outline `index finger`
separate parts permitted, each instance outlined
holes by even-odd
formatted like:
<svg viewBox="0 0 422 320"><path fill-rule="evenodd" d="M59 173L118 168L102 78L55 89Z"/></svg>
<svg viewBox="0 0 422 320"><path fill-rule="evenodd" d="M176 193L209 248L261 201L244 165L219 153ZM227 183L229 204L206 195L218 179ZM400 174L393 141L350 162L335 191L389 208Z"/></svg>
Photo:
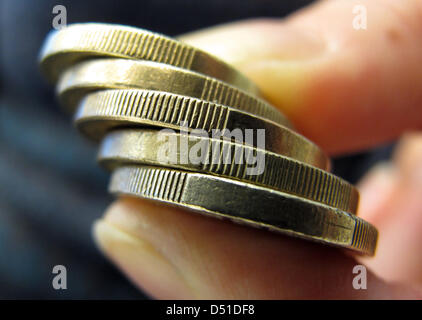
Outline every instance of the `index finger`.
<svg viewBox="0 0 422 320"><path fill-rule="evenodd" d="M256 20L234 23L185 35L181 39L218 56L240 69L259 85L265 97L287 115L298 130L332 154L358 151L394 139L407 129L421 128L422 122L422 66L420 62L422 57L422 3L418 0L324 1L285 20L277 19Z"/></svg>

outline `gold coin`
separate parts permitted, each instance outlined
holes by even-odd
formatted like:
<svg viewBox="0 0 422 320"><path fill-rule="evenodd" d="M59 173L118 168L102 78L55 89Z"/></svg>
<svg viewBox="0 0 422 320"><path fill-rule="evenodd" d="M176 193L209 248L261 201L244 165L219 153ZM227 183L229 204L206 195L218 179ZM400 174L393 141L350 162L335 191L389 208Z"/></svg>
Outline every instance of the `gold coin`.
<svg viewBox="0 0 422 320"><path fill-rule="evenodd" d="M289 153L297 148L287 149L285 155L280 155L263 150L225 140L174 132L140 129L121 129L109 133L103 140L100 146L98 157L99 163L110 169L129 164L143 164L155 166L163 166L173 168L206 173L233 179L266 187L332 206L355 215L359 196L357 189L342 179L324 171L291 159Z"/></svg>
<svg viewBox="0 0 422 320"><path fill-rule="evenodd" d="M81 99L89 92L102 89L146 89L162 91L198 98L207 101L230 106L259 116L268 119L285 126L291 126L290 122L275 108L261 99L258 98L218 80L193 72L167 65L149 61L118 59L97 59L80 63L68 69L60 78L57 89L60 99L65 107L73 111Z"/></svg>
<svg viewBox="0 0 422 320"><path fill-rule="evenodd" d="M245 137L247 131L252 132L255 138L261 128L265 135L265 142L264 146L266 150L286 155L303 162L325 170L329 170L330 164L329 158L314 144L302 136L289 129L272 122L238 110L233 108L220 105L189 97L163 92L148 90L112 90L98 91L87 95L82 101L75 115L75 121L78 128L84 133L95 140L100 140L106 132L116 127L140 127L150 126L183 131L189 131L201 129L207 132L209 136L218 131L232 134L232 138L238 142L258 146L256 138L250 144ZM187 127L182 127L183 122Z"/></svg>
<svg viewBox="0 0 422 320"><path fill-rule="evenodd" d="M215 176L170 169L141 166L118 167L113 173L109 188L112 193L130 195L159 201L192 210L199 213L219 218L227 218L235 222L266 229L287 235L334 246L351 249L362 254L373 255L375 251L378 233L375 227L358 217L335 208L311 201L285 193L246 183Z"/></svg>
<svg viewBox="0 0 422 320"><path fill-rule="evenodd" d="M96 23L86 23L82 24L72 24L58 31L52 31L47 38L41 51L40 58L40 65L43 73L54 83L63 71L77 62L87 58L100 57L113 57L148 60L167 64L201 73L229 83L252 94L258 95L259 91L255 84L238 71L226 63L207 53L175 39L145 30L127 26Z"/></svg>

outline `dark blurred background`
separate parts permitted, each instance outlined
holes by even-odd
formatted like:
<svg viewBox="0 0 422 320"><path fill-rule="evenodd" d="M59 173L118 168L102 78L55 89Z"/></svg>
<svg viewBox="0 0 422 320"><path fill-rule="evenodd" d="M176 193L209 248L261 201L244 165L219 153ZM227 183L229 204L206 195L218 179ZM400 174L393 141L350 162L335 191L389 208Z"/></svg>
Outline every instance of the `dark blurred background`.
<svg viewBox="0 0 422 320"><path fill-rule="evenodd" d="M251 17L281 17L312 2L308 0L168 0L133 1L113 0L76 1L50 0L0 0L0 191L0 299L142 299L147 297L128 282L101 254L96 248L91 237L91 225L102 213L112 199L107 193L108 174L100 169L95 162L96 147L82 138L72 126L71 119L58 108L55 100L53 87L48 85L40 75L37 64L37 55L46 34L52 27L53 14L52 10L55 5L64 5L67 10L67 23L94 21L125 24L144 28L170 35L175 35L213 25ZM390 156L392 145L368 152L334 160L334 172L355 183L372 164ZM52 286L52 267L59 264L67 267L67 290L54 290Z"/></svg>

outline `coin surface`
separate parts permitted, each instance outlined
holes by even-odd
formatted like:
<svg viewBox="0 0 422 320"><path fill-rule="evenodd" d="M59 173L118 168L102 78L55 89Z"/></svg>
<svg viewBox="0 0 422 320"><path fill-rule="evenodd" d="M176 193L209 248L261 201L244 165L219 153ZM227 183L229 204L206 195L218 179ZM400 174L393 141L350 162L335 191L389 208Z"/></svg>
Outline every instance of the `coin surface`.
<svg viewBox="0 0 422 320"><path fill-rule="evenodd" d="M335 208L277 191L246 183L215 176L170 169L141 166L128 166L115 169L110 182L109 189L112 193L129 195L156 200L195 211L212 217L227 218L235 222L279 232L283 234L334 246L351 249L362 254L373 255L375 251L378 233L375 227L356 216Z"/></svg>
<svg viewBox="0 0 422 320"><path fill-rule="evenodd" d="M145 30L128 26L97 23L86 23L82 24L73 24L57 31L52 31L48 36L40 53L40 65L43 73L54 83L63 71L77 62L87 58L100 57L115 57L148 60L167 64L201 73L219 79L253 94L260 95L257 86L241 73L223 61L203 51L175 39Z"/></svg>
<svg viewBox="0 0 422 320"><path fill-rule="evenodd" d="M162 91L198 98L207 101L230 106L259 116L268 119L285 126L291 127L290 122L273 106L258 98L223 82L194 72L155 62L139 60L115 59L97 59L80 63L66 70L61 76L57 86L57 90L60 100L67 109L73 111L81 99L89 92L102 89L146 89Z"/></svg>
<svg viewBox="0 0 422 320"><path fill-rule="evenodd" d="M330 167L330 160L321 149L304 137L287 128L273 122L233 108L220 105L189 97L164 92L149 90L135 90L112 90L98 91L87 95L82 101L75 115L75 122L77 127L88 136L96 140L100 140L106 132L115 127L142 127L149 126L184 131L189 131L201 129L207 132L209 137L218 132L224 132L232 134L233 139L239 142L248 144L246 137L246 132L252 132L254 138L250 145L257 146L257 137L259 133L263 133L265 139L264 148L269 151L286 155L303 162L328 171Z"/></svg>
<svg viewBox="0 0 422 320"><path fill-rule="evenodd" d="M99 163L110 169L129 164L139 164L166 167L206 173L259 185L325 204L355 214L359 196L357 189L345 181L329 173L289 158L294 155L294 148L286 150L285 156L225 140L165 131L142 129L121 129L107 133L100 146L98 156Z"/></svg>

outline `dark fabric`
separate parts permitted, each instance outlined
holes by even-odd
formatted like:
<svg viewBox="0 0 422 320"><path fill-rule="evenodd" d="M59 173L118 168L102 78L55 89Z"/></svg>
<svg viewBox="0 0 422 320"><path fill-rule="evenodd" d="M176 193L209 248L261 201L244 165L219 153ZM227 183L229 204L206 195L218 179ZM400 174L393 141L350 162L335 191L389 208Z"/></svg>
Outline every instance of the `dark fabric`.
<svg viewBox="0 0 422 320"><path fill-rule="evenodd" d="M99 217L112 199L107 193L108 174L100 169L95 162L95 146L83 139L72 126L70 117L60 111L54 99L54 89L44 81L38 71L37 60L38 51L46 34L51 28L53 6L60 3L67 8L67 23L93 21L119 23L142 27L167 34L173 35L216 24L250 17L269 16L282 16L312 1L248 0L162 0L140 1L104 0L86 1L45 1L1 0L0 5L0 35L1 39L0 82L0 298L24 298L91 299L108 298L141 299L146 297L131 285L95 248L91 235L91 223ZM375 162L389 156L391 146L373 152L340 159L334 162L335 172L354 182ZM52 267L59 264L66 265L68 273L68 290L57 291L52 288Z"/></svg>

